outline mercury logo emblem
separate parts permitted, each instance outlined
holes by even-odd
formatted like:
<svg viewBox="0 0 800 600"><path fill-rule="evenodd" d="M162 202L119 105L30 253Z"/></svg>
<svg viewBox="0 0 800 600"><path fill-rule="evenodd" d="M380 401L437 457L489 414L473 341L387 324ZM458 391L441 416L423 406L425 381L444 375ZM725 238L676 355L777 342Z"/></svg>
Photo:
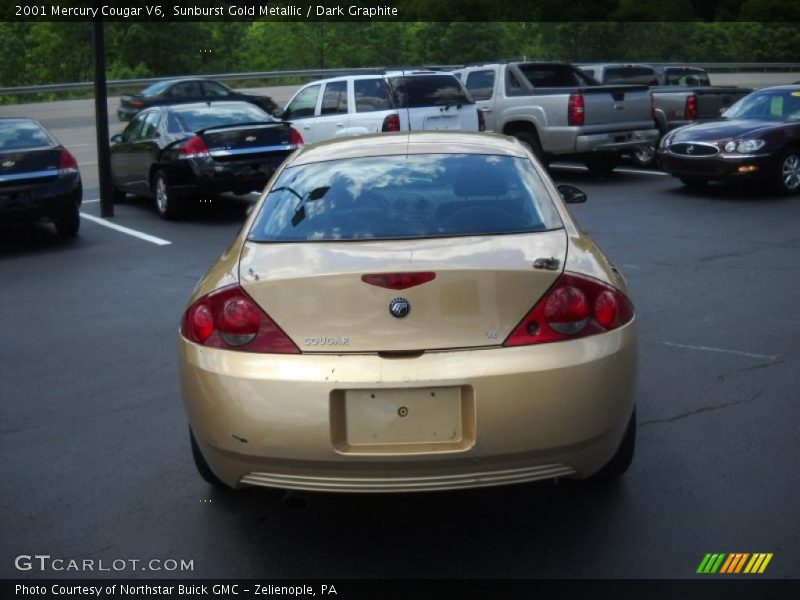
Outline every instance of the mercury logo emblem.
<svg viewBox="0 0 800 600"><path fill-rule="evenodd" d="M245 136L245 141L250 142L252 142L256 140L256 137L251 135L246 137Z"/></svg>
<svg viewBox="0 0 800 600"><path fill-rule="evenodd" d="M11 160L8 160L2 163L2 165L3 168L10 168L14 166L16 164L15 161Z"/></svg>
<svg viewBox="0 0 800 600"><path fill-rule="evenodd" d="M694 151L694 146L692 145L690 145L686 147L686 153L688 154L692 154Z"/></svg>
<svg viewBox="0 0 800 600"><path fill-rule="evenodd" d="M394 299L390 302L389 309L390 313L395 317L400 318L407 316L410 311L410 304L405 298L399 297Z"/></svg>

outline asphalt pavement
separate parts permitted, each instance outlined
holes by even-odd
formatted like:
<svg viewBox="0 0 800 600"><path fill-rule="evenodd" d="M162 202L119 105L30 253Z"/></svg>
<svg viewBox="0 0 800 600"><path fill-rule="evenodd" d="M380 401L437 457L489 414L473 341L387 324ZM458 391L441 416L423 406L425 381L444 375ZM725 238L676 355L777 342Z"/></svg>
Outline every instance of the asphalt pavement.
<svg viewBox="0 0 800 600"><path fill-rule="evenodd" d="M706 552L774 552L764 577L800 577L800 528L796 514L800 489L798 411L800 263L800 197L777 198L756 187L712 185L705 191L687 191L678 181L659 172L622 168L606 179L595 178L575 164L553 167L554 179L583 187L590 200L570 209L628 278L639 321L638 445L633 467L618 485L595 487L550 482L475 491L386 496L308 494L303 507L285 505L280 495L259 489L227 493L211 490L194 471L178 384L176 339L179 320L193 285L235 236L254 197L221 197L195 208L184 222L163 222L147 200L133 199L116 206L115 224L168 243L160 244L85 218L77 240L62 242L46 224L0 234L0 456L4 467L0 577L82 576L297 577L692 577ZM34 553L77 559L193 560L193 571L47 572L16 570L14 558ZM54 103L42 118L68 146L93 142L92 125L76 121L86 109ZM96 175L90 175L92 145L76 151L87 179L84 215L99 217Z"/></svg>

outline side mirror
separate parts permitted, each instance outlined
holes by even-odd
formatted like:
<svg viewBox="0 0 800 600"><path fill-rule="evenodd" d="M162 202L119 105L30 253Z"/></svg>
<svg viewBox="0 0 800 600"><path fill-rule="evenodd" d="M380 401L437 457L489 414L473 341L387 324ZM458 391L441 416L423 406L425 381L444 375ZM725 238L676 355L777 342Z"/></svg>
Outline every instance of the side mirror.
<svg viewBox="0 0 800 600"><path fill-rule="evenodd" d="M565 203L571 204L574 203L584 203L587 199L587 194L577 187L569 184L558 184L557 188Z"/></svg>
<svg viewBox="0 0 800 600"><path fill-rule="evenodd" d="M124 142L124 139L122 133L118 133L112 136L111 135L110 142L113 144L115 144Z"/></svg>
<svg viewBox="0 0 800 600"><path fill-rule="evenodd" d="M281 108L275 108L272 113L273 116L279 119L282 119L286 117L286 113L285 109Z"/></svg>

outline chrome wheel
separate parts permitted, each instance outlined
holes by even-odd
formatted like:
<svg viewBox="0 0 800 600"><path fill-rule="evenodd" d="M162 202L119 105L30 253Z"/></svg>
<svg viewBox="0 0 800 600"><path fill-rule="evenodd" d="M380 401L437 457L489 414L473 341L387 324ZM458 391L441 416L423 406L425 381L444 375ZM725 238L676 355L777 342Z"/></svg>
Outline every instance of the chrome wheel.
<svg viewBox="0 0 800 600"><path fill-rule="evenodd" d="M636 163L642 166L647 166L651 165L655 157L656 152L656 148L654 144L649 144L637 147L633 153L633 157Z"/></svg>
<svg viewBox="0 0 800 600"><path fill-rule="evenodd" d="M158 211L162 214L166 214L169 209L169 200L166 182L163 176L158 175L155 182L155 195Z"/></svg>
<svg viewBox="0 0 800 600"><path fill-rule="evenodd" d="M787 154L784 159L782 165L781 174L783 186L787 192L794 192L800 190L800 157L796 154Z"/></svg>

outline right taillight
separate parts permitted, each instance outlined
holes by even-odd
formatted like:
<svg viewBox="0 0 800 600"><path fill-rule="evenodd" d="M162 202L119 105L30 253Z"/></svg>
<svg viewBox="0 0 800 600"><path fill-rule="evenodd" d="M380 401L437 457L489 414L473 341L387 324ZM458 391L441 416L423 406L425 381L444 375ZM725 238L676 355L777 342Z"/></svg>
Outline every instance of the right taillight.
<svg viewBox="0 0 800 600"><path fill-rule="evenodd" d="M568 104L568 126L583 126L585 122L585 112L584 99L581 93L574 93L569 95Z"/></svg>
<svg viewBox="0 0 800 600"><path fill-rule="evenodd" d="M696 95L692 94L687 97L685 103L684 118L687 120L693 120L697 118L697 99Z"/></svg>
<svg viewBox="0 0 800 600"><path fill-rule="evenodd" d="M400 132L400 120L398 114L391 114L386 116L382 124L381 131L384 132Z"/></svg>
<svg viewBox="0 0 800 600"><path fill-rule="evenodd" d="M290 127L290 138L289 142L291 146L297 147L303 145L304 141L302 136L299 131L297 131L294 127Z"/></svg>
<svg viewBox="0 0 800 600"><path fill-rule="evenodd" d="M264 353L299 353L299 349L271 318L249 297L240 285L236 284L211 293L193 303L185 313L182 320L181 332L188 340L205 346L240 351Z"/></svg>
<svg viewBox="0 0 800 600"><path fill-rule="evenodd" d="M515 328L504 342L503 346L517 346L560 341L584 337L609 331L625 325L633 319L634 311L630 300L620 291L595 279L576 274L564 273Z"/></svg>
<svg viewBox="0 0 800 600"><path fill-rule="evenodd" d="M60 152L58 173L63 175L78 172L78 165L76 160L72 154L67 150L62 148Z"/></svg>

